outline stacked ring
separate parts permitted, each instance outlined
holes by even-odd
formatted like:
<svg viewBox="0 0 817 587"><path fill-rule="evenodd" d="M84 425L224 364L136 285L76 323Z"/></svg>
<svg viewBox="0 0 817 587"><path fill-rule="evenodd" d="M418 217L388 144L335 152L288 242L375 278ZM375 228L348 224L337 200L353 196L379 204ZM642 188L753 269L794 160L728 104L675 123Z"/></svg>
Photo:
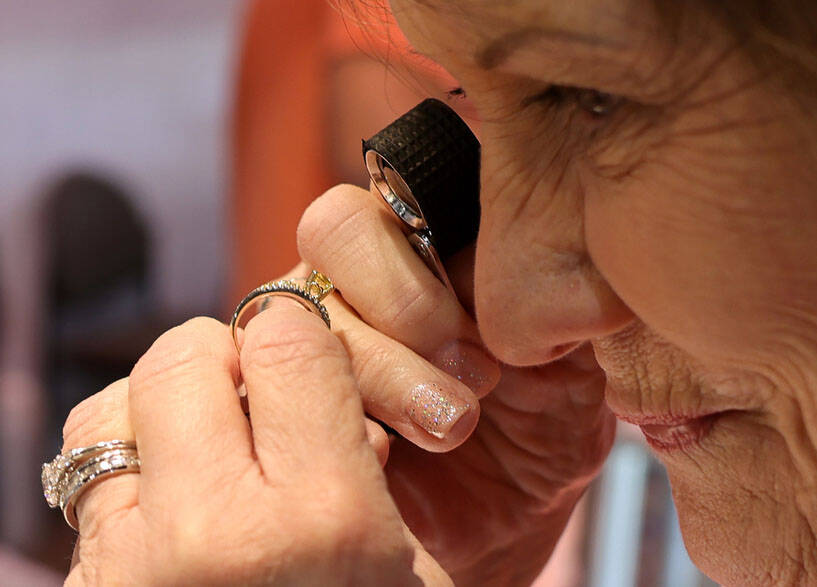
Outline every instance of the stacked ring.
<svg viewBox="0 0 817 587"><path fill-rule="evenodd" d="M75 509L77 501L84 491L101 478L126 473L139 473L141 465L135 443L121 440L112 440L85 447L73 449L64 454L57 455L51 462L43 464L41 479L45 498L51 508L60 507L69 526L75 530L79 530Z"/></svg>

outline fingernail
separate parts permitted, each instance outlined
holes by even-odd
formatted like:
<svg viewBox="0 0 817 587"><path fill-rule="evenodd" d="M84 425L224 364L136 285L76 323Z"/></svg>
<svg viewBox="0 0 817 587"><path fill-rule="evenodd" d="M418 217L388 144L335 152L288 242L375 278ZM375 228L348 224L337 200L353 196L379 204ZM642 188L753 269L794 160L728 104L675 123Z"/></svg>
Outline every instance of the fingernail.
<svg viewBox="0 0 817 587"><path fill-rule="evenodd" d="M438 384L419 384L412 390L408 412L412 420L434 437L442 439L471 408L470 404L457 397L445 394Z"/></svg>
<svg viewBox="0 0 817 587"><path fill-rule="evenodd" d="M457 341L448 345L439 351L434 363L442 369L469 387L477 396L481 396L493 389L500 377L500 370L497 361L476 345L461 341Z"/></svg>

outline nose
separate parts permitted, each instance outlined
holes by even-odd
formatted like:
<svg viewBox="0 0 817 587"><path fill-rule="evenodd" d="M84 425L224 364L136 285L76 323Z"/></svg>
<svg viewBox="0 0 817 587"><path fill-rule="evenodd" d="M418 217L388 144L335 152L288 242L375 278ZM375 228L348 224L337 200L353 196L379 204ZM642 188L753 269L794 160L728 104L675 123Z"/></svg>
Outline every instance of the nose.
<svg viewBox="0 0 817 587"><path fill-rule="evenodd" d="M596 268L584 244L583 200L580 182L562 176L558 182L530 181L530 175L519 173L511 179L502 179L502 174L493 172L484 152L482 179L482 210L475 265L475 308L482 336L488 348L503 362L520 366L540 364L557 359L585 341L614 332L626 326L634 316Z"/></svg>

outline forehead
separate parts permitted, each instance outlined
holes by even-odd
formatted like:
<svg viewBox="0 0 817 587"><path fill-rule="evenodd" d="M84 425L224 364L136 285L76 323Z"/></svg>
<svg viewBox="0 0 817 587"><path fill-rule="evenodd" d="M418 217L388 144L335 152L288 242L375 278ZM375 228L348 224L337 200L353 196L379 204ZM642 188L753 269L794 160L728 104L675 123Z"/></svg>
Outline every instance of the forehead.
<svg viewBox="0 0 817 587"><path fill-rule="evenodd" d="M476 53L485 52L486 45L503 37L509 45L520 39L535 40L537 35L544 39L552 37L601 45L619 45L646 31L633 29L640 24L640 29L646 29L654 20L646 9L650 4L645 0L576 0L565 2L534 0L495 1L475 0L393 0L392 5L396 18L412 21L418 33L424 33L430 44L445 47L469 48Z"/></svg>
<svg viewBox="0 0 817 587"><path fill-rule="evenodd" d="M643 78L654 75L660 61L676 50L665 30L651 0L574 0L570 1L534 0L493 1L477 0L392 0L394 15L416 48L450 69L454 75L470 68L518 75L550 82L577 85L598 85L600 75L623 81L627 73L633 87L643 84Z"/></svg>

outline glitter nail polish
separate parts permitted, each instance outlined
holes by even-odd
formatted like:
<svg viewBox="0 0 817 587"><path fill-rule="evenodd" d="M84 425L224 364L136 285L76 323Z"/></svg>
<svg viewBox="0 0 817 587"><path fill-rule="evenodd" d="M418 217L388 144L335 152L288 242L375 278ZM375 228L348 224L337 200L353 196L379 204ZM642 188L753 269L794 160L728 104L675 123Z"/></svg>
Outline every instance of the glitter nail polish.
<svg viewBox="0 0 817 587"><path fill-rule="evenodd" d="M412 420L434 437L441 439L450 431L455 424L465 413L471 409L471 405L456 397L445 394L439 385L431 383L418 385L411 391L408 413Z"/></svg>

